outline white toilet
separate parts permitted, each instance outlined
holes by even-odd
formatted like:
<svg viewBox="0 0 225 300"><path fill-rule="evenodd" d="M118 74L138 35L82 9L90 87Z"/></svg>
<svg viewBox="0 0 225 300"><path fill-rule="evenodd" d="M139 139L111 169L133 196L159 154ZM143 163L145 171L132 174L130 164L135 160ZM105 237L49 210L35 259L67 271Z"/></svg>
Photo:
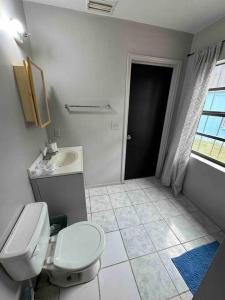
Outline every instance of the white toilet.
<svg viewBox="0 0 225 300"><path fill-rule="evenodd" d="M38 275L42 269L46 270L49 276L50 281L55 285L62 287L66 287L87 282L95 278L99 271L100 267L100 259L105 247L105 236L103 231L100 226L91 222L78 222L60 231L57 236L50 237L50 229L48 211L46 203L41 202L37 202L26 205L23 210L5 244L0 254L0 262L11 278L17 281L21 281L29 279Z"/></svg>

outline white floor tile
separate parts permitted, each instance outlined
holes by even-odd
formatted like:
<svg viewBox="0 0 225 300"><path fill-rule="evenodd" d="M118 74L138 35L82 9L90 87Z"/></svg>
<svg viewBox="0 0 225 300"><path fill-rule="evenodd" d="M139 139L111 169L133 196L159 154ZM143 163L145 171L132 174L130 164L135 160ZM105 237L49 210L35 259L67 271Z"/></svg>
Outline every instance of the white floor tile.
<svg viewBox="0 0 225 300"><path fill-rule="evenodd" d="M177 197L171 196L173 197L169 197L169 199L173 200L173 204L179 209L184 209L186 211L193 212L198 210L198 208L187 198L183 195L182 194Z"/></svg>
<svg viewBox="0 0 225 300"><path fill-rule="evenodd" d="M199 230L198 225L198 224L194 218L195 217L193 217L189 215L181 215L179 216L178 216L167 219L167 221L169 225L175 233L176 235L182 243L184 243L188 241L194 240L203 236L207 234L206 230Z"/></svg>
<svg viewBox="0 0 225 300"><path fill-rule="evenodd" d="M127 256L123 243L121 236L119 231L113 231L115 232L107 233L106 236L106 247L101 259L102 266L103 268L109 266L128 260Z"/></svg>
<svg viewBox="0 0 225 300"><path fill-rule="evenodd" d="M95 279L87 283L80 285L67 288L61 288L60 291L60 296L59 300L99 300L99 296L98 281L97 276Z"/></svg>
<svg viewBox="0 0 225 300"><path fill-rule="evenodd" d="M107 194L107 190L106 187L98 187L94 188L90 188L89 191L89 196L98 196Z"/></svg>
<svg viewBox="0 0 225 300"><path fill-rule="evenodd" d="M129 257L130 259L151 253L152 253L156 251L153 245L153 244L145 230L143 225L142 225L131 227L121 230L122 237Z"/></svg>
<svg viewBox="0 0 225 300"><path fill-rule="evenodd" d="M148 197L147 196L143 190L138 190L134 191L131 191L127 192L128 196L130 200L133 205L136 204L148 203L149 201Z"/></svg>
<svg viewBox="0 0 225 300"><path fill-rule="evenodd" d="M165 195L159 188L155 187L153 188L149 188L144 190L145 193L149 199L150 202L155 202L167 199L167 197Z"/></svg>
<svg viewBox="0 0 225 300"><path fill-rule="evenodd" d="M118 226L116 220L113 210L109 210L107 211L103 211L95 213L92 213L92 221L95 222L101 226L105 232L109 232L113 231L118 230Z"/></svg>
<svg viewBox="0 0 225 300"><path fill-rule="evenodd" d="M123 193L114 193L109 195L110 197L110 198L113 208L125 207L126 206L131 206L131 203L128 196L126 192L121 192Z"/></svg>
<svg viewBox="0 0 225 300"><path fill-rule="evenodd" d="M140 298L135 282L130 266L129 262L125 262L120 264L109 267L101 270L99 274L99 282L100 286L101 300L140 300Z"/></svg>
<svg viewBox="0 0 225 300"><path fill-rule="evenodd" d="M144 226L152 241L154 245L157 250L160 250L180 244L180 242L172 231L163 219L159 221L146 224Z"/></svg>
<svg viewBox="0 0 225 300"><path fill-rule="evenodd" d="M158 180L155 176L151 176L150 178L149 176L149 179L155 187L162 187L162 186L159 179Z"/></svg>
<svg viewBox="0 0 225 300"><path fill-rule="evenodd" d="M198 239L185 243L183 245L187 251L189 251L197 247L199 247L206 244L216 241L216 240L220 242L220 243L222 242L224 238L224 234L221 232L217 232L219 233L213 233L209 235L207 235Z"/></svg>
<svg viewBox="0 0 225 300"><path fill-rule="evenodd" d="M182 245L177 245L179 246L172 247L165 250L163 250L158 253L170 276L170 277L172 280L179 293L182 293L188 291L189 289L179 272L173 263L171 259L179 256L186 252L186 251Z"/></svg>
<svg viewBox="0 0 225 300"><path fill-rule="evenodd" d="M158 255L158 254L154 253L149 255L133 259L131 262L132 267L141 296L142 300L164 300L176 296L178 293L167 272Z"/></svg>
<svg viewBox="0 0 225 300"><path fill-rule="evenodd" d="M171 188L170 187L162 186L160 189L164 195L168 198L173 197L174 196Z"/></svg>
<svg viewBox="0 0 225 300"><path fill-rule="evenodd" d="M124 186L124 184L118 184L120 185L115 185L107 186L107 190L109 194L114 193L118 193L123 192L125 191Z"/></svg>
<svg viewBox="0 0 225 300"><path fill-rule="evenodd" d="M157 208L161 215L165 218L167 218L179 215L182 213L173 205L173 203L168 200L161 200L163 201L154 202L154 204Z"/></svg>
<svg viewBox="0 0 225 300"><path fill-rule="evenodd" d="M143 203L145 204L134 205L134 207L136 211L140 221L142 224L151 222L161 220L162 218L162 217L156 207L151 203Z"/></svg>
<svg viewBox="0 0 225 300"><path fill-rule="evenodd" d="M137 225L141 224L140 223L140 221L138 217L134 208L130 206L131 207L127 207L119 208L115 209L115 213L118 224L120 229L121 229Z"/></svg>
<svg viewBox="0 0 225 300"><path fill-rule="evenodd" d="M134 179L132 180L126 180L124 186L124 190L127 191L139 190L140 188L136 181Z"/></svg>
<svg viewBox="0 0 225 300"><path fill-rule="evenodd" d="M197 239L206 235L210 232L211 233L215 232L219 230L219 228L211 222L208 218L204 217L202 213L198 212L194 212L191 214L185 214L167 219L167 221L169 225L175 233L179 240L183 243Z"/></svg>
<svg viewBox="0 0 225 300"><path fill-rule="evenodd" d="M148 177L144 178L140 178L136 179L136 183L137 183L139 187L145 189L143 188L148 188L155 187L156 185L156 181L153 181L151 177Z"/></svg>
<svg viewBox="0 0 225 300"><path fill-rule="evenodd" d="M220 228L214 223L203 213L199 211L195 212L192 213L192 214L195 218L200 225L201 223L201 227L205 229L209 233L214 233L220 231Z"/></svg>
<svg viewBox="0 0 225 300"><path fill-rule="evenodd" d="M201 237L201 238L185 243L183 245L187 251L189 251L195 248L199 247L208 243L209 243L205 237Z"/></svg>
<svg viewBox="0 0 225 300"><path fill-rule="evenodd" d="M90 196L91 211L94 212L102 211L112 209L112 208L109 196L107 195L102 195L100 196Z"/></svg>
<svg viewBox="0 0 225 300"><path fill-rule="evenodd" d="M192 300L193 298L193 296L191 292L190 291L185 293L180 295L181 299L182 300Z"/></svg>
<svg viewBox="0 0 225 300"><path fill-rule="evenodd" d="M160 189L156 188L147 188L143 190L147 197L148 197L149 201L150 202L154 202L162 200L166 199L165 198L165 197L162 193L162 198L161 198L156 195L159 192L156 192Z"/></svg>

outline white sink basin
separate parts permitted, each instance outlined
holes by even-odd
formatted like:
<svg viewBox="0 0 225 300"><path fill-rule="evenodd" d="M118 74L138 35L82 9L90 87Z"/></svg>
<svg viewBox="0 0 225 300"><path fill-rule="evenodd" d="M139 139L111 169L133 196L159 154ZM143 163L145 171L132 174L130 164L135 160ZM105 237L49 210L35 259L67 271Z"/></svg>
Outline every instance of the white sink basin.
<svg viewBox="0 0 225 300"><path fill-rule="evenodd" d="M72 151L64 151L57 153L52 159L52 161L56 168L63 167L67 166L73 163L74 163L77 158L77 153Z"/></svg>
<svg viewBox="0 0 225 300"><path fill-rule="evenodd" d="M58 153L51 158L50 161L44 161L42 153L37 158L28 170L30 178L37 178L53 176L57 176L73 174L82 173L83 171L83 149L81 145L76 147L68 147L58 148Z"/></svg>

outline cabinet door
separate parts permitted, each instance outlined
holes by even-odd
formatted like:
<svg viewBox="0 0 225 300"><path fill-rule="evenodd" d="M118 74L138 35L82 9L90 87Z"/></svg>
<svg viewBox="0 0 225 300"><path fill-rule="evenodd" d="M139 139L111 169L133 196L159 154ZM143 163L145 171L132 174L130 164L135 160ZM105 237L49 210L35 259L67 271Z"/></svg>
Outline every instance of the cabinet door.
<svg viewBox="0 0 225 300"><path fill-rule="evenodd" d="M84 185L83 178L83 174L77 174L73 175L57 176L52 177L42 178L36 179L41 199L41 201L46 202L48 206L50 216L54 216L66 214L68 218L68 225L72 224L76 222L83 221L87 220L86 204L85 199Z"/></svg>

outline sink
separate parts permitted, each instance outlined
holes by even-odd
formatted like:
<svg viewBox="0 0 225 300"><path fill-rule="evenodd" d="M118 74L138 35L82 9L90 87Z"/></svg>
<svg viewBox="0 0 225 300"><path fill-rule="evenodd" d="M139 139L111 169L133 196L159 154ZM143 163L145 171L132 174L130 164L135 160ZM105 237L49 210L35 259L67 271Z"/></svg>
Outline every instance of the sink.
<svg viewBox="0 0 225 300"><path fill-rule="evenodd" d="M72 151L61 151L63 152L58 152L52 159L52 161L56 168L63 167L67 166L73 163L74 163L77 158L77 153Z"/></svg>
<svg viewBox="0 0 225 300"><path fill-rule="evenodd" d="M78 146L74 147L68 147L58 148L58 152L49 160L43 160L43 156L42 152L32 164L28 170L29 176L31 178L38 178L54 176L68 175L71 174L83 173L83 150L82 146Z"/></svg>

